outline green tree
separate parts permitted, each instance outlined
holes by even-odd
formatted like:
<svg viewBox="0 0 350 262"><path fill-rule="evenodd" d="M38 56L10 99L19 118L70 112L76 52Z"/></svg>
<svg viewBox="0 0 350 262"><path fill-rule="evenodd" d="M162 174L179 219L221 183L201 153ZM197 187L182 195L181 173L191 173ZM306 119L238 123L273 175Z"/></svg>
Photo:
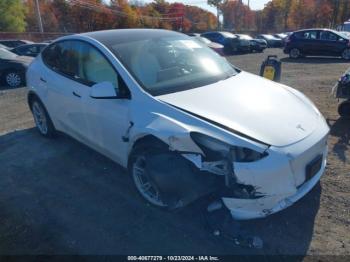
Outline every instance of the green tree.
<svg viewBox="0 0 350 262"><path fill-rule="evenodd" d="M26 10L24 6L23 1L19 0L0 0L0 31L19 32L24 32L25 30L26 25L25 20L25 16Z"/></svg>

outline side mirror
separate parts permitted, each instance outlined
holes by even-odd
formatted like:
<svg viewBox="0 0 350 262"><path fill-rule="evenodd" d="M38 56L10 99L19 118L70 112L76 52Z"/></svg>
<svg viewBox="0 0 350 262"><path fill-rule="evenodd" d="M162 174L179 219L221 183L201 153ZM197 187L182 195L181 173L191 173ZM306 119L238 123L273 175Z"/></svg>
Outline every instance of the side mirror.
<svg viewBox="0 0 350 262"><path fill-rule="evenodd" d="M106 82L103 82L95 84L91 87L90 96L91 98L100 99L111 99L118 98L118 93L117 91L111 82L104 81Z"/></svg>

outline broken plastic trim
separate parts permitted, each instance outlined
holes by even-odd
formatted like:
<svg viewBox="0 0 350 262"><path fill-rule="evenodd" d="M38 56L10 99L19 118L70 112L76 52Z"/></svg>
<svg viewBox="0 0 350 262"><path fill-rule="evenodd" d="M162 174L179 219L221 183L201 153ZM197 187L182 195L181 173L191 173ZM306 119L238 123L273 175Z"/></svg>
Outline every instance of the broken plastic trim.
<svg viewBox="0 0 350 262"><path fill-rule="evenodd" d="M195 132L191 132L190 135L191 137L203 151L205 155L206 160L217 161L221 160L224 158L229 159L233 162L244 163L254 162L259 160L267 156L268 154L266 151L262 153L256 151L248 148L235 146L234 145L230 145L224 142L203 134Z"/></svg>

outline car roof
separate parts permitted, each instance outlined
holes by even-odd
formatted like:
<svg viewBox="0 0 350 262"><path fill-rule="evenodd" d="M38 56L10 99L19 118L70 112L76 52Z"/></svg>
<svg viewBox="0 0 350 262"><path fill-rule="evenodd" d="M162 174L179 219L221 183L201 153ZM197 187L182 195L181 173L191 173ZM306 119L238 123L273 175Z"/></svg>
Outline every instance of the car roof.
<svg viewBox="0 0 350 262"><path fill-rule="evenodd" d="M296 31L293 33L300 32L311 31L315 30L320 31L331 31L336 32L336 31L331 29L325 28L311 28L309 29L304 29Z"/></svg>
<svg viewBox="0 0 350 262"><path fill-rule="evenodd" d="M184 36L184 34L173 31L160 29L115 29L111 30L105 30L85 33L79 34L79 35L95 39L96 40L105 45L108 45L122 43L130 41L135 41L162 37L166 37L179 36L179 35ZM75 37L73 35L66 38Z"/></svg>

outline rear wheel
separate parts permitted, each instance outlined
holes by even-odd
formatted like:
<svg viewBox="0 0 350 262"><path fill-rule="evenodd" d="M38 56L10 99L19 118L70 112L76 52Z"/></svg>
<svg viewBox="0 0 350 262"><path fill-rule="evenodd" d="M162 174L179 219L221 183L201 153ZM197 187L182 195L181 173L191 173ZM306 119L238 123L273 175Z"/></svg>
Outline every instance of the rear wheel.
<svg viewBox="0 0 350 262"><path fill-rule="evenodd" d="M299 49L295 48L294 48L292 49L291 49L289 53L290 57L290 58L295 59L299 58L301 55L301 53Z"/></svg>
<svg viewBox="0 0 350 262"><path fill-rule="evenodd" d="M34 119L37 128L41 135L45 137L54 137L56 133L56 131L50 118L45 108L41 102L37 99L36 98L32 100L31 105L31 109Z"/></svg>
<svg viewBox="0 0 350 262"><path fill-rule="evenodd" d="M5 79L6 84L11 87L15 88L20 86L24 83L24 79L23 74L20 73L16 71L9 71L7 72L6 72L4 77Z"/></svg>
<svg viewBox="0 0 350 262"><path fill-rule="evenodd" d="M350 60L350 48L348 48L344 50L342 54L342 58L346 60Z"/></svg>

